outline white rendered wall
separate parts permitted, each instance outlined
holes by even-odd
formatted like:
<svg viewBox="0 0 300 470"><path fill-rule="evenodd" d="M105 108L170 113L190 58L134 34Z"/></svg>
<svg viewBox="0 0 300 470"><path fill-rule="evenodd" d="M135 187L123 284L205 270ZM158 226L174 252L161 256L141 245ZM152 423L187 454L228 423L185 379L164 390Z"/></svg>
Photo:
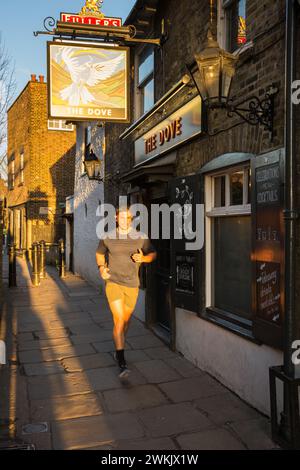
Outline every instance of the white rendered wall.
<svg viewBox="0 0 300 470"><path fill-rule="evenodd" d="M76 159L74 198L74 272L93 284L99 286L103 284L99 277L95 259L95 253L99 242L96 232L96 226L100 219L95 215L99 204L104 202L104 189L103 184L96 181L90 181L87 176L82 176L82 161L84 156L85 144L85 124L78 124L77 129ZM103 141L103 129L94 125L92 133L92 146L96 155L103 161L102 145ZM87 208L87 214L86 216L85 204Z"/></svg>
<svg viewBox="0 0 300 470"><path fill-rule="evenodd" d="M186 358L200 368L209 373L244 400L263 413L270 416L269 383L269 367L283 364L283 356L281 352L264 345L260 346L207 321L203 320L192 313L181 309L176 309L176 347Z"/></svg>

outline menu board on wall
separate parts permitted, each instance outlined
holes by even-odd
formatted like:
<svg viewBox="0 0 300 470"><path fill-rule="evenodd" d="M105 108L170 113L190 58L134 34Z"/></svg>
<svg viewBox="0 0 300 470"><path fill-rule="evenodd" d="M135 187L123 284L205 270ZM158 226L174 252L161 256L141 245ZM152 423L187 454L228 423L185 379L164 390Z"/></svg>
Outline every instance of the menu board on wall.
<svg viewBox="0 0 300 470"><path fill-rule="evenodd" d="M282 166L280 156L274 152L270 157L257 158L254 163L252 184L254 188L253 203L253 239L254 287L255 291L254 300L254 334L262 341L273 346L280 346L282 339L284 292L283 278L284 274L284 242Z"/></svg>
<svg viewBox="0 0 300 470"><path fill-rule="evenodd" d="M190 294L194 294L195 290L194 276L195 268L195 256L183 255L176 255L176 291L182 292Z"/></svg>
<svg viewBox="0 0 300 470"><path fill-rule="evenodd" d="M279 263L264 262L258 261L257 264L257 274L258 276L256 280L257 286L257 313L259 317L271 322L280 323L281 316L281 312L280 297L281 299L280 285L281 267Z"/></svg>

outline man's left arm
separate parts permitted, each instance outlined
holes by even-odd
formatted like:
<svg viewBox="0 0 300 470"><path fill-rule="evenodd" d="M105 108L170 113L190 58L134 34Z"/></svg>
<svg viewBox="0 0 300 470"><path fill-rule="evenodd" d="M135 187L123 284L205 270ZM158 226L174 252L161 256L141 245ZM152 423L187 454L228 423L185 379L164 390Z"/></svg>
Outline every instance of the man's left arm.
<svg viewBox="0 0 300 470"><path fill-rule="evenodd" d="M142 249L139 249L137 253L132 256L132 259L137 263L144 263L149 264L156 260L157 254L157 253L154 247L148 238L147 237L144 241Z"/></svg>
<svg viewBox="0 0 300 470"><path fill-rule="evenodd" d="M156 260L157 256L157 253L154 247L151 242L147 237L144 241L144 242L142 250L143 254L142 259L142 263L151 263Z"/></svg>

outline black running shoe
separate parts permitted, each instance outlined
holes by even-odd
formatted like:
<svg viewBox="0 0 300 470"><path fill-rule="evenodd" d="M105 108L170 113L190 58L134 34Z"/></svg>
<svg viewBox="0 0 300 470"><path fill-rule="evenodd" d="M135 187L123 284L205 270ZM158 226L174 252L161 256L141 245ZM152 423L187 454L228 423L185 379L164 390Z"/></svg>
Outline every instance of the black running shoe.
<svg viewBox="0 0 300 470"><path fill-rule="evenodd" d="M127 366L128 365L124 364L120 366L119 365L120 369L119 377L123 379L123 378L127 378L129 376L130 372L130 371Z"/></svg>

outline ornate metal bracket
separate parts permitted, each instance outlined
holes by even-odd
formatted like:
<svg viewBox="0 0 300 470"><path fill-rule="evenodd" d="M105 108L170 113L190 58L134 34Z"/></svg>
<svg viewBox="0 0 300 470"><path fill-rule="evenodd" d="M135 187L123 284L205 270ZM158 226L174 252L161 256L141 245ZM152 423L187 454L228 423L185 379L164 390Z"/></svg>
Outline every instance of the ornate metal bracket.
<svg viewBox="0 0 300 470"><path fill-rule="evenodd" d="M33 33L35 37L36 37L41 34L53 34L54 32L53 28L55 27L56 22L54 18L52 17L46 17L44 20L43 24L44 24L45 31L36 31Z"/></svg>
<svg viewBox="0 0 300 470"><path fill-rule="evenodd" d="M242 119L249 124L256 126L260 124L264 126L265 130L268 130L271 134L271 141L273 140L274 128L274 99L279 90L273 86L269 88L269 89L264 98L260 99L256 96L251 97L235 105L233 104L233 100L229 100L226 107L228 111L228 117L233 117L234 114L238 115ZM244 106L248 103L248 107Z"/></svg>
<svg viewBox="0 0 300 470"><path fill-rule="evenodd" d="M156 46L160 46L167 40L167 34L162 34L161 38L150 38L145 39L136 37L137 32L134 25L119 27L96 26L66 23L59 21L56 22L54 18L48 16L44 21L44 31L38 31L34 32L34 36L43 35L49 35L61 37L67 37L74 40L77 38L85 38L99 40L107 42L112 41L128 43L136 43L151 44Z"/></svg>

